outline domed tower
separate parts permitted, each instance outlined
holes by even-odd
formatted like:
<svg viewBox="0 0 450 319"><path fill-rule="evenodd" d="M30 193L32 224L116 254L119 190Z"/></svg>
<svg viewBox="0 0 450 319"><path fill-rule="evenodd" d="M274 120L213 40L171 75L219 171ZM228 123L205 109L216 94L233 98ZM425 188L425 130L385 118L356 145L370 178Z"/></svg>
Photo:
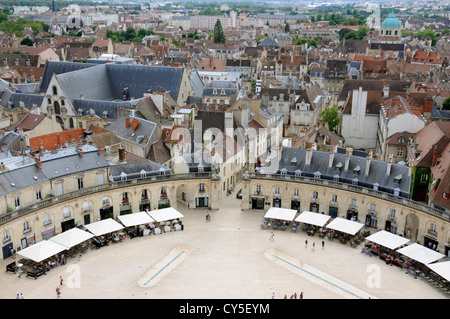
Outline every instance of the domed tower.
<svg viewBox="0 0 450 319"><path fill-rule="evenodd" d="M381 23L380 34L382 36L401 36L401 33L402 25L399 19L395 16L393 8L392 10L388 17Z"/></svg>

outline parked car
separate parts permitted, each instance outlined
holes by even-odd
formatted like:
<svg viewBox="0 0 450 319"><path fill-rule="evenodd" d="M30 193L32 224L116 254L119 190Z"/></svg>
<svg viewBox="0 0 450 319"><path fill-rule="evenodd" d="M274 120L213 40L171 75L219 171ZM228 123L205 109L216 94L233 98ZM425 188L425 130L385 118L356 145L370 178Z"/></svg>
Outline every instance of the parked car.
<svg viewBox="0 0 450 319"><path fill-rule="evenodd" d="M242 189L241 189L237 192L236 197L236 198L241 199L242 199Z"/></svg>

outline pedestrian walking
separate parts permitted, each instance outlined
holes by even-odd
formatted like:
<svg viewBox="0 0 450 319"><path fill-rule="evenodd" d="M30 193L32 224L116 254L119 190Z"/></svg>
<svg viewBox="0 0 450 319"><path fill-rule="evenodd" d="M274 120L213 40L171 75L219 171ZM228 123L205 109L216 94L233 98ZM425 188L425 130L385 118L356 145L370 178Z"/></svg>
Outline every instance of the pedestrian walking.
<svg viewBox="0 0 450 319"><path fill-rule="evenodd" d="M20 299L19 293L18 295L17 293L16 299Z"/></svg>
<svg viewBox="0 0 450 319"><path fill-rule="evenodd" d="M20 299L24 299L23 293L20 294Z"/></svg>
<svg viewBox="0 0 450 319"><path fill-rule="evenodd" d="M308 241L306 238L305 243L305 247L307 247Z"/></svg>
<svg viewBox="0 0 450 319"><path fill-rule="evenodd" d="M271 240L273 241L274 239L274 234L275 233L271 232L270 239Z"/></svg>
<svg viewBox="0 0 450 319"><path fill-rule="evenodd" d="M272 294L272 299L275 299L275 293Z"/></svg>
<svg viewBox="0 0 450 319"><path fill-rule="evenodd" d="M295 291L294 295L294 299L297 299L297 293Z"/></svg>
<svg viewBox="0 0 450 319"><path fill-rule="evenodd" d="M325 243L322 239L322 247L324 247Z"/></svg>
<svg viewBox="0 0 450 319"><path fill-rule="evenodd" d="M315 242L313 242L312 249L313 250L315 250Z"/></svg>
<svg viewBox="0 0 450 319"><path fill-rule="evenodd" d="M303 299L303 292L301 292L300 295L299 299Z"/></svg>
<svg viewBox="0 0 450 319"><path fill-rule="evenodd" d="M56 289L57 298L60 298L61 292L60 288L58 286Z"/></svg>
<svg viewBox="0 0 450 319"><path fill-rule="evenodd" d="M64 277L60 276L60 286L64 285L63 284L63 278Z"/></svg>

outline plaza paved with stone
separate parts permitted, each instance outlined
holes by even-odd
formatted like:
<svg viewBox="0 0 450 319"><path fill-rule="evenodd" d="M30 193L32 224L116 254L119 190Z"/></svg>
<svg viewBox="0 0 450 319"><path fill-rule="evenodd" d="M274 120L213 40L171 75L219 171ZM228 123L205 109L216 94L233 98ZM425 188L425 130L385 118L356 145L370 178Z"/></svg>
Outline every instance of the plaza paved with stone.
<svg viewBox="0 0 450 319"><path fill-rule="evenodd" d="M397 267L387 265L379 259L361 253L362 243L357 249L325 238L325 247L321 247L321 238L307 236L304 231L274 230L274 240L270 240L270 230L260 229L265 211L240 211L240 201L234 193L221 202L219 211L209 211L213 219L208 223L205 218L207 210L190 210L179 204L178 209L183 215L184 230L135 238L87 252L79 257L69 258L66 266L58 266L36 280L25 276L21 278L9 272L0 272L0 299L14 299L17 293L23 293L26 299L54 299L61 275L66 282L62 288L61 298L72 299L231 299L271 299L274 292L276 300L303 292L304 299L446 299L444 295L421 279L415 279ZM12 259L2 260L3 269ZM317 246L312 249L313 240ZM308 247L304 246L308 238Z"/></svg>

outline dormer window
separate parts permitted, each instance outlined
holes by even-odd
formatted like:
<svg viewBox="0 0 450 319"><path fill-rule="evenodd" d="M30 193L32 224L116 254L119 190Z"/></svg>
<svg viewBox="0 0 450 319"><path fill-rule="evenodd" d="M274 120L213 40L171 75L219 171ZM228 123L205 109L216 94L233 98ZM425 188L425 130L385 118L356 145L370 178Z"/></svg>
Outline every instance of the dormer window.
<svg viewBox="0 0 450 319"><path fill-rule="evenodd" d="M339 171L342 169L342 164L340 161L335 167L336 170Z"/></svg>
<svg viewBox="0 0 450 319"><path fill-rule="evenodd" d="M357 166L353 169L353 174L359 174L360 170L360 166L359 165Z"/></svg>
<svg viewBox="0 0 450 319"><path fill-rule="evenodd" d="M400 183L402 179L402 175L396 175L398 176L394 177L394 183Z"/></svg>

